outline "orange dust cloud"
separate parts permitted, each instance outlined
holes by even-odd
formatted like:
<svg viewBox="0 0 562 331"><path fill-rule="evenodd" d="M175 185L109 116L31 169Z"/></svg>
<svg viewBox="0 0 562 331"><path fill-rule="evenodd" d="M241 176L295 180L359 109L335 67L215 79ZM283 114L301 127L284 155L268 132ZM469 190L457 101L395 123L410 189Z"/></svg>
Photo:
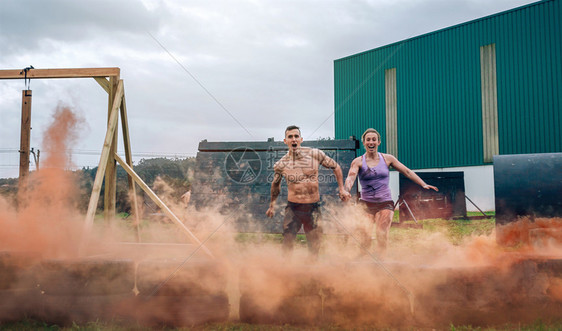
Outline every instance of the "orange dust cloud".
<svg viewBox="0 0 562 331"><path fill-rule="evenodd" d="M509 246L518 246L520 250L527 250L535 252L539 251L544 254L548 254L550 250L558 251L562 246L562 218L541 218L519 217L517 221L498 226L497 233L497 240L504 245Z"/></svg>
<svg viewBox="0 0 562 331"><path fill-rule="evenodd" d="M387 328L447 328L453 325L484 326L549 319L560 316L562 301L562 279L556 263L562 259L562 252L554 230L559 229L559 220L537 220L511 224L514 239L529 238L524 245L508 247L496 244L496 234L471 237L459 244L452 244L446 234L417 229L392 229L385 257L378 255L375 241L367 253L360 248L361 235L376 237L364 211L353 205L333 201L326 204L322 215L323 247L317 260L310 258L304 239L298 236L294 250L286 255L281 248L281 236L262 233L238 234L234 223L241 218L258 228L266 217L254 219L236 207L249 200L244 195L236 196L236 200L216 200L209 208L197 210L180 198L183 194L161 178L156 181L154 189L181 221L214 256L209 256L179 226L165 217L140 212L140 242L136 242L132 218L96 223L85 255L78 255L84 220L73 200L79 190L72 174L64 170L71 162L66 152L79 132L81 121L69 108L59 107L45 136L45 159L41 170L31 175L26 200L16 209L0 199L0 251L12 251L9 257L0 254L0 263L13 265L15 271L6 276L0 272L0 291L25 284L26 296L12 295L8 309L0 303L0 321L18 313L53 323L66 323L103 320L118 321L126 325L171 326L192 326L210 322L225 323L232 320L255 324L261 324ZM28 270L15 262L26 260L15 252L35 252L45 258ZM21 302L34 302L37 306L21 306Z"/></svg>
<svg viewBox="0 0 562 331"><path fill-rule="evenodd" d="M375 253L357 259L359 240L355 239L357 227L362 227L361 213L354 211L348 206L328 206L329 213L323 213L328 230L339 228L339 232L325 233L322 253L318 261L311 262L304 245L300 245L290 256L282 256L279 245L247 245L244 250L229 258L237 263L240 279L239 315L243 322L262 323L320 325L324 323L348 327L372 326L381 327L446 327L452 324L482 326L514 322L531 322L541 318L547 320L560 316L560 273L558 265L562 257L562 250L551 250L549 258L538 256L526 247L519 250L497 245L495 235L471 237L462 244L453 246L442 234L422 232L403 241L391 241L385 258L381 259Z"/></svg>
<svg viewBox="0 0 562 331"><path fill-rule="evenodd" d="M78 194L78 188L71 175L65 169L72 165L67 151L77 137L82 120L67 107L59 106L55 111L52 118L52 122L43 135L43 139L41 169L30 174L27 186L20 191L17 211L13 208L3 209L0 219L0 224L3 230L0 234L0 249L33 252L52 257L70 256L75 255L76 247L80 238L79 231L80 225L74 197Z"/></svg>

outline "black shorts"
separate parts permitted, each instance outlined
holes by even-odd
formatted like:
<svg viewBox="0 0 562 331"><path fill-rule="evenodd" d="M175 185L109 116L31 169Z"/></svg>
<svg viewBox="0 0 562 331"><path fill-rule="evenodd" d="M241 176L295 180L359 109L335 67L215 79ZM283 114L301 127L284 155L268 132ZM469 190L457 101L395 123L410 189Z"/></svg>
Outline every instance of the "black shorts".
<svg viewBox="0 0 562 331"><path fill-rule="evenodd" d="M360 205L362 205L369 214L374 215L378 213L380 211L386 209L393 211L394 211L395 207L395 205L393 201L376 202L370 202L362 200L359 200Z"/></svg>
<svg viewBox="0 0 562 331"><path fill-rule="evenodd" d="M317 202L304 204L291 202L289 201L285 209L285 214L283 228L283 233L291 233L296 234L300 229L302 225L306 234L307 233L317 228L321 216L320 209L320 204Z"/></svg>

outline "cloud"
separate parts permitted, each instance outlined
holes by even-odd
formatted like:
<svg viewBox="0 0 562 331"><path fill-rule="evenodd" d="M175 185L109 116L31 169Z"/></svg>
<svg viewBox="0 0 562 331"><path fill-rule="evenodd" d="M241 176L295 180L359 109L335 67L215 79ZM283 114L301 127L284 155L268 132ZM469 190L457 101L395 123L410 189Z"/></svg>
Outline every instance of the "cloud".
<svg viewBox="0 0 562 331"><path fill-rule="evenodd" d="M160 15L156 15L143 6L137 1L132 0L114 1L107 0L85 1L57 0L51 1L29 0L24 1L8 0L1 3L0 20L3 32L0 37L5 52L31 52L44 49L49 51L50 42L75 43L82 44L87 41L93 39L105 40L137 34L142 34L145 30L158 25Z"/></svg>
<svg viewBox="0 0 562 331"><path fill-rule="evenodd" d="M103 0L79 1L2 0L0 6L0 69L20 69L30 65L43 68L120 67L125 86L133 151L146 152L173 151L195 154L199 140L264 140L271 136L280 141L287 124L299 124L306 140L334 136L333 60L529 3L523 0L456 0L340 1L336 0L274 1L243 0L233 1L128 0L116 1ZM101 151L107 113L107 97L94 80L37 80L30 83L34 91L32 117L33 132L40 132L46 125L47 114L55 109L59 101L70 101L82 111L89 126L76 143L82 148ZM0 148L18 149L22 81L0 81ZM11 163L2 153L0 164ZM41 137L32 133L32 141ZM0 178L6 174L0 166Z"/></svg>

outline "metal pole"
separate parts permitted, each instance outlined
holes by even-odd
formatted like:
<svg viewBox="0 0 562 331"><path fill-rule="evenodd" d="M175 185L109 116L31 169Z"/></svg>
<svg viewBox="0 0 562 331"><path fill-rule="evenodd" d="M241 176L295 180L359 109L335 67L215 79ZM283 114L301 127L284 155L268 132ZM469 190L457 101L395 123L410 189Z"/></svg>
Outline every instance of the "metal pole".
<svg viewBox="0 0 562 331"><path fill-rule="evenodd" d="M467 196L465 194L465 198L475 206L486 218L487 218L491 217L487 215Z"/></svg>
<svg viewBox="0 0 562 331"><path fill-rule="evenodd" d="M418 223L413 213L410 208L405 199L402 199L402 203L405 204L405 205L407 208L409 212L414 220L416 224Z"/></svg>

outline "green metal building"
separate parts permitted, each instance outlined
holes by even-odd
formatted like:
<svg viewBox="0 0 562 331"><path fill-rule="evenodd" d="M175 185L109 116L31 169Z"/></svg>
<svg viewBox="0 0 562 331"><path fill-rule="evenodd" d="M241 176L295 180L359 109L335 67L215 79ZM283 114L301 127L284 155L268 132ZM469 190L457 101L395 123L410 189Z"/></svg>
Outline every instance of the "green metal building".
<svg viewBox="0 0 562 331"><path fill-rule="evenodd" d="M420 169L483 166L491 164L493 155L508 154L562 152L562 0L545 0L336 60L334 64L335 104L335 139L346 139L351 136L360 137L365 128L374 127L381 133L382 143L379 150L396 156L411 169Z"/></svg>

